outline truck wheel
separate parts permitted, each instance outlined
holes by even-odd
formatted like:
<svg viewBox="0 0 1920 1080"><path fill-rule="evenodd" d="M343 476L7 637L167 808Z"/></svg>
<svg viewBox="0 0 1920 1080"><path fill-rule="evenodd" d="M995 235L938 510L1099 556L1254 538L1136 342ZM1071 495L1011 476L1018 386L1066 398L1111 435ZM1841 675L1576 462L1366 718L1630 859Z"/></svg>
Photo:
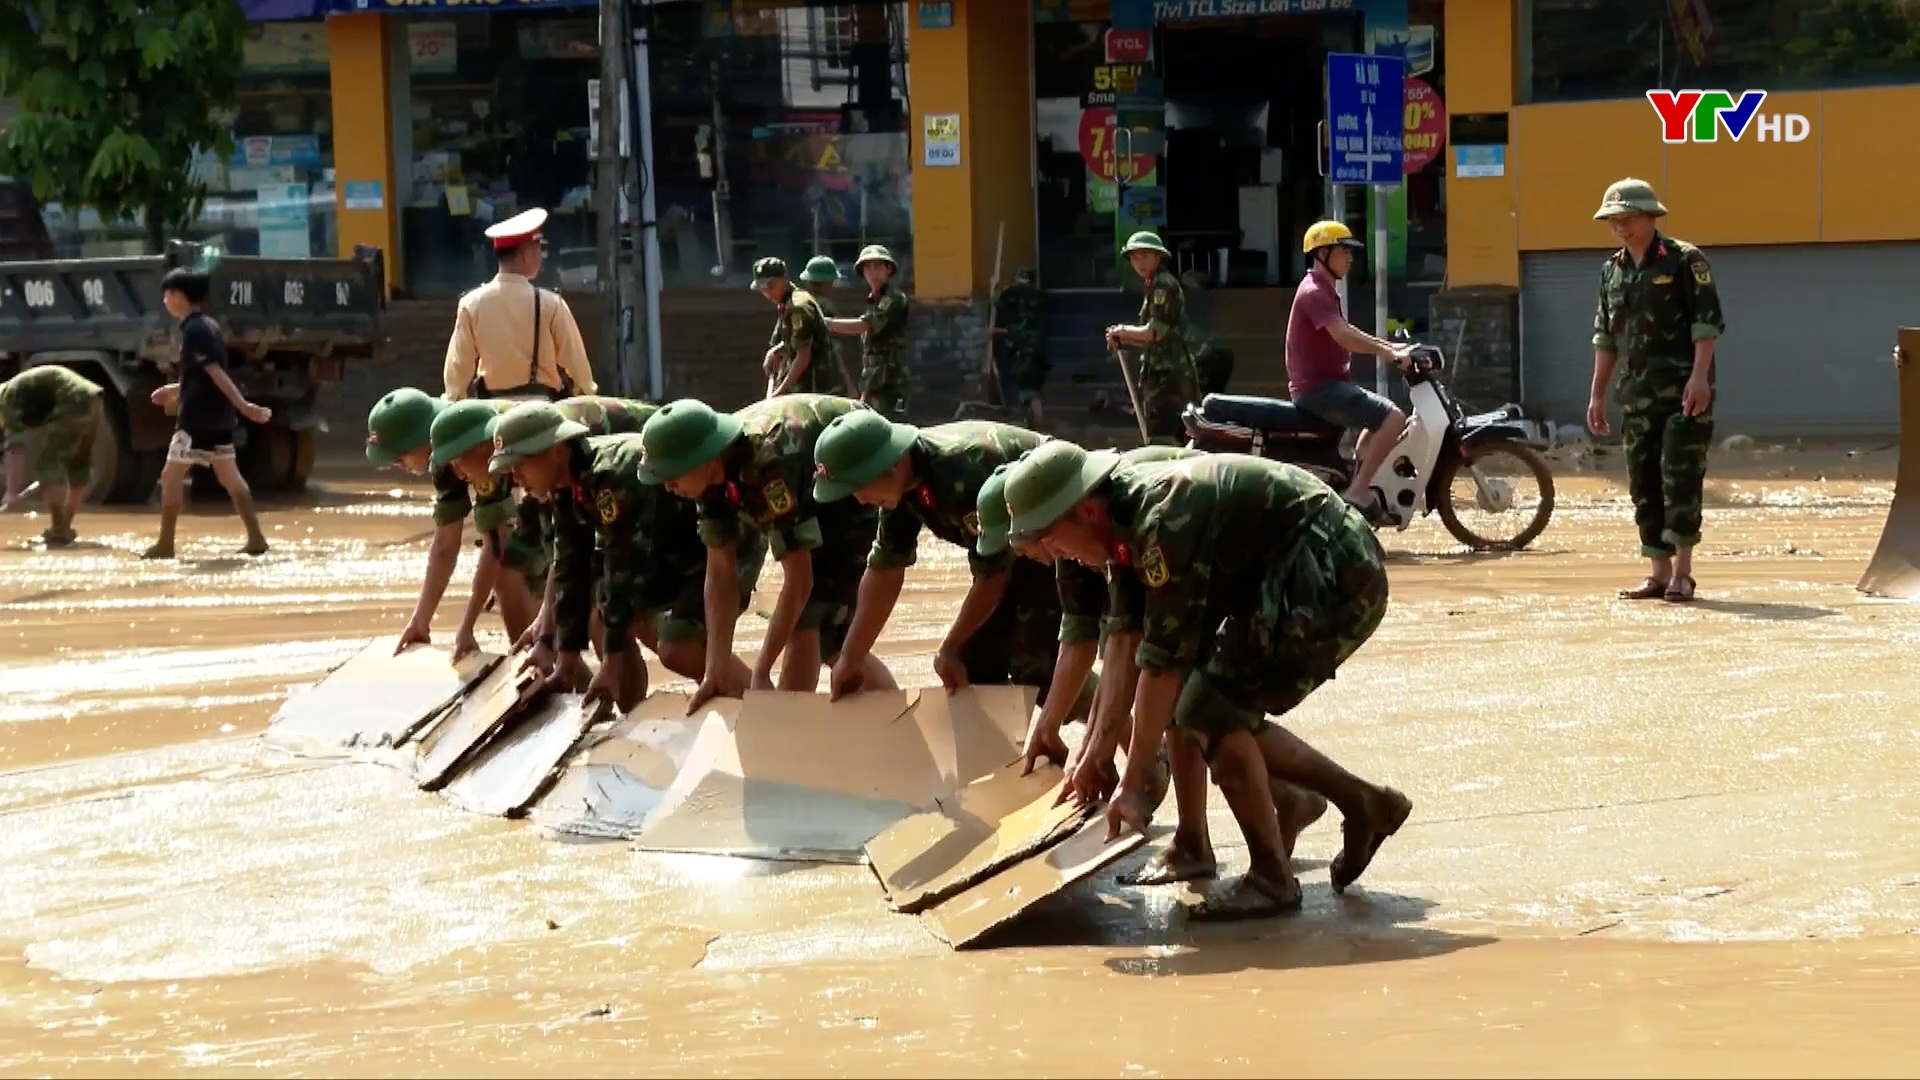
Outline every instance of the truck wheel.
<svg viewBox="0 0 1920 1080"><path fill-rule="evenodd" d="M146 502L158 474L148 477L141 454L130 450L131 440L123 402L109 394L104 399L104 406L93 449L93 481L85 499L92 505L138 503Z"/></svg>
<svg viewBox="0 0 1920 1080"><path fill-rule="evenodd" d="M247 460L242 463L243 473L251 489L257 494L271 494L284 490L292 465L293 447L292 432L278 427L255 427L248 430Z"/></svg>
<svg viewBox="0 0 1920 1080"><path fill-rule="evenodd" d="M290 432L292 446L289 472L285 479L284 490L293 493L304 492L313 469L317 453L317 434L311 430Z"/></svg>

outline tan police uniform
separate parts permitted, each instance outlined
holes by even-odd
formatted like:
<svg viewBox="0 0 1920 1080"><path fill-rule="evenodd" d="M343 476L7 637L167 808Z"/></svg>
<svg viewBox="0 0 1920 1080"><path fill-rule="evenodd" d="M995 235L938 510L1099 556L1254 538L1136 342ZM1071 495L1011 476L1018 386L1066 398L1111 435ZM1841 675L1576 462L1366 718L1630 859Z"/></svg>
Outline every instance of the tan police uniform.
<svg viewBox="0 0 1920 1080"><path fill-rule="evenodd" d="M489 282L465 294L460 300L444 363L445 396L449 401L473 397L550 398L596 395L598 391L578 326L565 300L554 291L537 288L524 276L502 270ZM485 230L497 252L538 241L549 213L536 207Z"/></svg>

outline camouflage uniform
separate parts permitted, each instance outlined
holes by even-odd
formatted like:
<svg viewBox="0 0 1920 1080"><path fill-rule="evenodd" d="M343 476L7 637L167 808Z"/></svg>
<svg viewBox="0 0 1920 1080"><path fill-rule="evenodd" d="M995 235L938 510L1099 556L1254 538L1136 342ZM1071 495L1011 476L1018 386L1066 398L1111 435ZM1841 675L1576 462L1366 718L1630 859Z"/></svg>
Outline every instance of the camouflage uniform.
<svg viewBox="0 0 1920 1080"><path fill-rule="evenodd" d="M996 299L997 325L1005 331L1005 345L1014 404L1025 405L1039 397L1049 370L1042 308L1044 295L1035 282L1031 268L1022 267L1016 273L1014 282L1004 288Z"/></svg>
<svg viewBox="0 0 1920 1080"><path fill-rule="evenodd" d="M831 420L862 406L848 399L827 395L795 394L755 403L733 414L742 423L742 433L722 454L727 482L711 489L699 500L699 534L709 548L738 544L749 530L765 534L770 557L779 562L789 551L806 550L812 553L812 590L795 629L820 631L822 658L830 663L838 655L849 624L864 567L864 555L874 542L878 514L850 499L818 506L812 494L814 444Z"/></svg>
<svg viewBox="0 0 1920 1080"><path fill-rule="evenodd" d="M1114 631L1143 634L1137 657L1141 670L1190 672L1174 712L1174 723L1205 739L1209 758L1227 733L1263 727L1267 715L1285 715L1325 681L1377 628L1388 606L1384 556L1370 526L1338 494L1304 471L1283 463L1241 455L1203 455L1188 459L1115 466L1104 485L1114 529L1110 613Z"/></svg>
<svg viewBox="0 0 1920 1080"><path fill-rule="evenodd" d="M1060 635L1062 644L1095 640L1102 641L1115 630L1109 617L1109 575L1114 571L1111 563L1104 574L1071 559L1060 559L1055 562L1056 589L1063 612ZM1120 467L1201 456L1202 451L1181 447L1145 446L1122 453L1119 457Z"/></svg>
<svg viewBox="0 0 1920 1080"><path fill-rule="evenodd" d="M1701 540L1702 491L1714 426L1711 408L1691 417L1683 411L1683 392L1692 372L1694 342L1724 335L1725 319L1707 259L1696 246L1656 233L1643 265L1635 266L1624 248L1603 263L1593 337L1594 349L1619 354L1618 397L1625 410L1622 431L1629 482L1643 557L1666 557ZM1596 217L1637 210L1665 213L1644 183L1644 208L1638 191L1629 191L1625 200L1613 196L1633 181L1615 185Z"/></svg>
<svg viewBox="0 0 1920 1080"><path fill-rule="evenodd" d="M863 400L878 410L895 411L902 407L907 394L909 376L907 364L909 301L892 278L879 291L868 295L864 316L868 329L862 336L861 389ZM897 276L898 266L885 247L870 245L861 252L855 264L856 275L868 261L883 261L894 267Z"/></svg>
<svg viewBox="0 0 1920 1080"><path fill-rule="evenodd" d="M968 550L969 569L976 580L1004 572L1011 574L1001 603L965 645L960 656L970 682L984 685L1013 683L1038 687L1044 692L1050 683L1060 641L1061 609L1050 568L1007 551L983 557L974 550L979 530L977 503L980 488L995 469L1040 444L1042 435L1005 423L969 421L924 428L908 451L917 483L894 508L881 514L877 537L866 565L873 569L906 569L917 561L918 540L923 527L935 537Z"/></svg>
<svg viewBox="0 0 1920 1080"><path fill-rule="evenodd" d="M92 483L92 453L103 410L101 388L68 368L56 366L33 367L0 384L0 432L4 432L4 450L24 450L30 439L38 437L41 443L32 463L35 477L42 485L84 488Z"/></svg>
<svg viewBox="0 0 1920 1080"><path fill-rule="evenodd" d="M658 642L705 639L704 588L705 548L700 540L698 511L694 504L640 479L641 441L637 433L589 437L583 435L567 440L569 486L556 491L552 503L555 540L555 629L558 649L582 653L589 643L591 609L597 606L606 635L607 654L621 653L633 645L631 630L636 613L651 620ZM766 543L757 535L744 539L739 550L738 576L742 609L750 602L764 559ZM630 414L643 422L656 408L644 405Z"/></svg>
<svg viewBox="0 0 1920 1080"><path fill-rule="evenodd" d="M821 302L805 289L789 285L785 297L778 306L778 317L769 344L781 348L783 358L776 372L776 381L784 379L794 363L799 350L811 346L810 365L789 392L832 393L838 386L835 344L824 322L828 316Z"/></svg>

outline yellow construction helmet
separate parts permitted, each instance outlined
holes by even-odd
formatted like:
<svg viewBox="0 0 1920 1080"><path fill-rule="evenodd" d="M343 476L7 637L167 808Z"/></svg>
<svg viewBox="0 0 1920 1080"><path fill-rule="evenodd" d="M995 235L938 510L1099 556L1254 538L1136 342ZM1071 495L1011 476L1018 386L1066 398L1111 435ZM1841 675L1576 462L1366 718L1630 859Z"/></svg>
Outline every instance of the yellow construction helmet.
<svg viewBox="0 0 1920 1080"><path fill-rule="evenodd" d="M1305 232L1302 245L1302 252L1309 254L1320 248L1338 245L1358 249L1362 248L1363 244L1355 238L1349 228L1341 222L1334 220L1323 220L1315 223Z"/></svg>

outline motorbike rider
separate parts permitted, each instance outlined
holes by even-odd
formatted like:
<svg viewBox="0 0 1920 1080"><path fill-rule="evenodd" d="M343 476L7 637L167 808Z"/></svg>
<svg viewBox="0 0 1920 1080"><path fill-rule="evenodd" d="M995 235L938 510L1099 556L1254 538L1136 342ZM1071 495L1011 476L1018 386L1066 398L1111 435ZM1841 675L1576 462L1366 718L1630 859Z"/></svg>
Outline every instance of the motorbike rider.
<svg viewBox="0 0 1920 1080"><path fill-rule="evenodd" d="M1364 247L1340 221L1321 220L1304 233L1302 248L1311 263L1292 300L1286 332L1285 355L1290 397L1296 407L1342 429L1360 429L1350 483L1343 496L1362 508L1373 502L1371 482L1407 424L1407 416L1392 401L1357 384L1351 378L1350 353L1366 353L1405 368L1412 346L1396 345L1355 328L1347 320L1337 286L1353 265L1355 253Z"/></svg>

